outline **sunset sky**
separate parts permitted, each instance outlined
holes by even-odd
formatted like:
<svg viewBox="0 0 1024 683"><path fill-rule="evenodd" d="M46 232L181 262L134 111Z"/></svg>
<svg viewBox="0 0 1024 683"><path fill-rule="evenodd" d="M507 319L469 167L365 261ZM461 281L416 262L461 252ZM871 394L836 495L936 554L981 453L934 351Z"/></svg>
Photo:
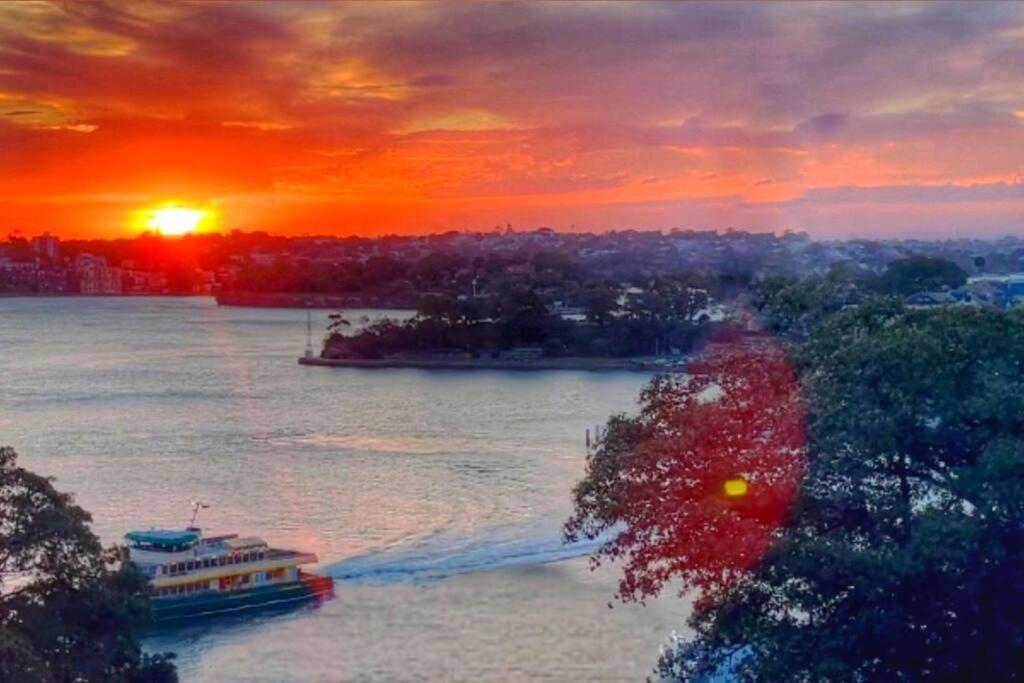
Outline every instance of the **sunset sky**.
<svg viewBox="0 0 1024 683"><path fill-rule="evenodd" d="M522 229L702 228L809 231L814 237L996 235L1024 230L1024 4L636 4L517 4L89 3L0 5L0 233L49 231L64 236L124 236L139 231L139 210L168 204L212 211L211 228L342 234L418 233L511 224Z"/></svg>

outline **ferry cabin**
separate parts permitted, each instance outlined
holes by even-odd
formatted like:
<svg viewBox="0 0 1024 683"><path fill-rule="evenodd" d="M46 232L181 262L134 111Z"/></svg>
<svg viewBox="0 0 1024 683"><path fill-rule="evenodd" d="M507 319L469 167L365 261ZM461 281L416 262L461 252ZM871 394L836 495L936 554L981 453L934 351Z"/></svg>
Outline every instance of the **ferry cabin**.
<svg viewBox="0 0 1024 683"><path fill-rule="evenodd" d="M206 593L231 593L275 586L293 585L302 581L305 575L299 570L299 565L317 563L317 557L311 553L270 548L263 539L256 537L240 537L236 534L203 538L198 530L189 529L184 531L154 530L126 534L129 544L130 558L149 580L155 609L166 600Z"/></svg>

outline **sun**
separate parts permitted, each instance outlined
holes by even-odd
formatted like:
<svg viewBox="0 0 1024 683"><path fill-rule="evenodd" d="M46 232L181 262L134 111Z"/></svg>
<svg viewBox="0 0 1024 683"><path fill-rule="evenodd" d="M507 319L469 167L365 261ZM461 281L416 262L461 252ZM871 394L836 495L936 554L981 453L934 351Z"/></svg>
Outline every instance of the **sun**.
<svg viewBox="0 0 1024 683"><path fill-rule="evenodd" d="M207 216L207 212L201 209L181 207L167 207L152 210L146 222L146 227L157 231L164 235L178 236L193 232Z"/></svg>

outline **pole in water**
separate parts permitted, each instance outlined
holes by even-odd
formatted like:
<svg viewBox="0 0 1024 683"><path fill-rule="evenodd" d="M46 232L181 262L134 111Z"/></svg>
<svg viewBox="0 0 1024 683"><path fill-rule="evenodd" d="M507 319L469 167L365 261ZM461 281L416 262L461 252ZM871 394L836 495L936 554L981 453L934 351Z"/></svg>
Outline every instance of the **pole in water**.
<svg viewBox="0 0 1024 683"><path fill-rule="evenodd" d="M312 332L311 313L307 308L307 340L305 352L305 356L309 358L313 356L312 339L311 330Z"/></svg>
<svg viewBox="0 0 1024 683"><path fill-rule="evenodd" d="M585 438L586 448L589 453L591 446L591 444L590 429L588 428L587 427L585 434Z"/></svg>

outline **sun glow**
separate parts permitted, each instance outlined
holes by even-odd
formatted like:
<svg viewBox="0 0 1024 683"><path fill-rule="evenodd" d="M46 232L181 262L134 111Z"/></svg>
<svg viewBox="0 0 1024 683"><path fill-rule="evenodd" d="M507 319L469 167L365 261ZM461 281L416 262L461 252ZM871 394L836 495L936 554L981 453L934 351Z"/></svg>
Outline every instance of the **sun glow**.
<svg viewBox="0 0 1024 683"><path fill-rule="evenodd" d="M187 208L165 208L154 211L147 225L165 235L182 235L191 232L197 228L204 216L204 212L200 210Z"/></svg>
<svg viewBox="0 0 1024 683"><path fill-rule="evenodd" d="M162 205L162 206L144 209L137 214L135 222L138 227L158 232L163 235L172 236L180 236L194 232L201 227L205 227L212 221L213 215L210 210L195 207L175 205Z"/></svg>

